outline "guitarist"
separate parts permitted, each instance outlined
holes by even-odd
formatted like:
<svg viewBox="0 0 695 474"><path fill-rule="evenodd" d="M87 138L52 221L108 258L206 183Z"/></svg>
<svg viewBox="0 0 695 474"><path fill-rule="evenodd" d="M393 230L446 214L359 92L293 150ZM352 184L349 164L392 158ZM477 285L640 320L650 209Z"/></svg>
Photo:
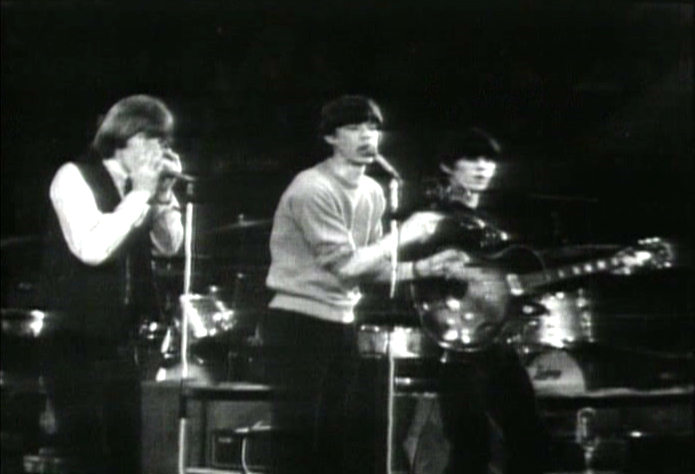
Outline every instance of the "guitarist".
<svg viewBox="0 0 695 474"><path fill-rule="evenodd" d="M499 472L528 474L541 471L540 421L537 412L533 388L526 372L513 349L498 344L473 353L447 350L438 368L441 396L436 400L422 400L418 402L408 436L404 444L414 472L475 473ZM430 207L456 220L455 232L449 232L445 225L438 228L438 245L447 245L454 241L467 252L493 251L508 239L507 234L483 219L479 210L497 170L502 148L495 139L481 129L471 129L460 137L447 143L439 158L443 179L427 193Z"/></svg>

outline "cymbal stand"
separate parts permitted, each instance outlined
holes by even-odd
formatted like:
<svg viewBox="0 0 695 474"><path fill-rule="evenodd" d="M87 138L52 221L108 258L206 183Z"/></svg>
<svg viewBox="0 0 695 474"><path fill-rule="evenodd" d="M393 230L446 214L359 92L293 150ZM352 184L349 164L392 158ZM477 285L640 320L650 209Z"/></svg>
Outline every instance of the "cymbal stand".
<svg viewBox="0 0 695 474"><path fill-rule="evenodd" d="M187 200L185 208L184 241L184 270L183 293L180 298L182 311L181 332L181 347L180 351L181 363L181 371L179 393L179 416L178 451L178 474L186 474L186 450L187 414L184 390L189 371L188 362L188 340L189 308L188 299L190 295L193 266L193 239L194 207L192 200L193 190L193 184L188 182L186 194Z"/></svg>

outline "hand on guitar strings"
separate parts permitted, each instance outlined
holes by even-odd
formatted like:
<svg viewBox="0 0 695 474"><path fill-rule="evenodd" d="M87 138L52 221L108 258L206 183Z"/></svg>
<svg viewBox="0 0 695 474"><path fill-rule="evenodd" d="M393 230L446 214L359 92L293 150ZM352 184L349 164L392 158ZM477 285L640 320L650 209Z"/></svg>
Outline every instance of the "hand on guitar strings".
<svg viewBox="0 0 695 474"><path fill-rule="evenodd" d="M466 280L467 270L466 266L471 258L463 251L456 249L446 249L414 263L414 273L417 278L430 278L439 277L447 279Z"/></svg>
<svg viewBox="0 0 695 474"><path fill-rule="evenodd" d="M443 215L428 211L421 211L413 214L404 222L402 223L399 236L401 245L416 243L423 243L430 239L435 233L439 224L443 219Z"/></svg>

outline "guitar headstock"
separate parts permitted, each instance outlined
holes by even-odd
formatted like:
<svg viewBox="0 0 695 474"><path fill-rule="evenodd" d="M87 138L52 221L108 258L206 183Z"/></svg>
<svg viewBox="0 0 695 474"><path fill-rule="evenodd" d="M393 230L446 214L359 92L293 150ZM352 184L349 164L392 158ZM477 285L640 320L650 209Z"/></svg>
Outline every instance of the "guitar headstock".
<svg viewBox="0 0 695 474"><path fill-rule="evenodd" d="M656 270L669 268L673 266L674 256L672 245L660 238L656 237L649 237L651 238L640 239L636 245L626 248L616 253L614 257L619 260L619 264L613 273L628 275L640 270Z"/></svg>

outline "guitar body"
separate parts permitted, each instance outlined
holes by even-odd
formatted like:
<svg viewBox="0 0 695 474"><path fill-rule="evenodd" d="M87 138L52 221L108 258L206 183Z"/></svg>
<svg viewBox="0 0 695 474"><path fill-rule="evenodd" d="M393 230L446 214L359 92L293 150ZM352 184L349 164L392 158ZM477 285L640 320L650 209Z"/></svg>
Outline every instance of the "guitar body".
<svg viewBox="0 0 695 474"><path fill-rule="evenodd" d="M477 351L491 344L498 335L513 307L514 298L506 276L511 271L528 271L540 268L540 262L530 250L518 247L510 247L494 254L474 257L472 261L466 264L465 275L460 279L446 279L436 278L416 281L411 286L411 292L416 310L419 315L423 329L443 347L452 350Z"/></svg>

